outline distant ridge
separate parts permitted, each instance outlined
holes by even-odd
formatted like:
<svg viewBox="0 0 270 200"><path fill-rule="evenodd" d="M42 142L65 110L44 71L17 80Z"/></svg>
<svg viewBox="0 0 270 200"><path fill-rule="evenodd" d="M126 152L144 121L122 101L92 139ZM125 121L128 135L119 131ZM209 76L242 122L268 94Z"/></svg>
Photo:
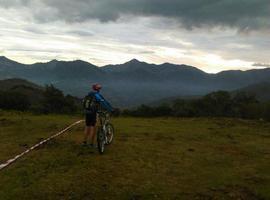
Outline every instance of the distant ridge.
<svg viewBox="0 0 270 200"><path fill-rule="evenodd" d="M27 65L15 62L5 57L0 57L0 79L19 78L26 79L40 85L49 84L53 84L58 88L65 92L82 98L91 88L91 84L98 82L102 84L104 96L110 99L114 105L124 107L135 106L143 103L147 103L170 97L179 96L200 96L213 91L220 90L228 90L232 91L265 81L270 80L270 68L243 71L239 70L234 70L226 71L215 74L209 74L195 67L186 65L178 65L167 63L157 65L144 62L134 59L122 64L114 65L107 65L102 67L98 67L90 63L81 60L67 61L62 61L54 60L44 63L38 63Z"/></svg>
<svg viewBox="0 0 270 200"><path fill-rule="evenodd" d="M43 97L44 88L38 85L23 79L13 78L15 79L12 79L0 80L0 92L15 92L26 95L32 103L40 101Z"/></svg>
<svg viewBox="0 0 270 200"><path fill-rule="evenodd" d="M4 91L9 90L13 90L11 89L15 88L19 86L22 86L29 87L41 90L43 90L43 87L40 86L29 81L22 79L17 78L14 78L10 79L0 80L0 90Z"/></svg>
<svg viewBox="0 0 270 200"><path fill-rule="evenodd" d="M142 61L139 60L135 58L125 62L121 64L110 64L102 66L97 66L87 61L81 60L80 59L74 60L67 60L69 61L64 60L60 60L54 59L47 62L38 62L31 64L26 64L15 61L8 58L4 56L0 56L0 69L4 62L9 63L16 64L24 66L34 66L43 64L45 65L50 64L61 63L82 63L97 67L97 68L101 68L103 69L113 67L121 66L126 65L124 66L132 65L130 66L139 65L146 65L160 67L169 66L171 65L181 67L187 67L195 69L193 70L198 70L207 74L210 74L193 66L182 64L175 64L167 62L160 64L149 63ZM244 72L256 70L264 70L262 69L257 69L253 68L255 69L243 70L226 70L216 73L210 73L213 74L224 74Z"/></svg>
<svg viewBox="0 0 270 200"><path fill-rule="evenodd" d="M242 92L253 95L254 96L259 100L262 101L269 101L270 99L270 81L264 81L259 83L251 85L248 86L235 91L236 92Z"/></svg>

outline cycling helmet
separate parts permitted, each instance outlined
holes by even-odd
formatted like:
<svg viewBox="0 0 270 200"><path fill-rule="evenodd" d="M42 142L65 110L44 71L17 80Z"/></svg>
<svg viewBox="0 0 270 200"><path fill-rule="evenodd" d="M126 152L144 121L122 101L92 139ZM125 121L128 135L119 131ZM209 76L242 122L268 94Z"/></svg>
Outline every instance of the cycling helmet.
<svg viewBox="0 0 270 200"><path fill-rule="evenodd" d="M92 84L92 89L96 91L98 91L103 87L99 84L94 84L93 86Z"/></svg>

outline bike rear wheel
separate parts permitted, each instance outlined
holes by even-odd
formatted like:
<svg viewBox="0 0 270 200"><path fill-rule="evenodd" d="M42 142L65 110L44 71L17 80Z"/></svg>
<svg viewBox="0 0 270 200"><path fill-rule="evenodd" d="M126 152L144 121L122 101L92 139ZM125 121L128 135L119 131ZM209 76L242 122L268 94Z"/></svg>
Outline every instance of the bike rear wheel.
<svg viewBox="0 0 270 200"><path fill-rule="evenodd" d="M112 124L110 123L109 122L106 126L106 134L107 138L106 143L108 145L112 143L114 136L114 128Z"/></svg>
<svg viewBox="0 0 270 200"><path fill-rule="evenodd" d="M97 133L97 140L98 150L100 154L103 154L105 150L105 136L104 132L101 127L99 127Z"/></svg>

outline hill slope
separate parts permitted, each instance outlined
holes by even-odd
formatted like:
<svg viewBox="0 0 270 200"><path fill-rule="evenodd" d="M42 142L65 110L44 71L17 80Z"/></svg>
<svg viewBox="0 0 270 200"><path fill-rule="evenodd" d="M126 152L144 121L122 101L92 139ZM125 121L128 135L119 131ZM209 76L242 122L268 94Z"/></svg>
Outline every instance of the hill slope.
<svg viewBox="0 0 270 200"><path fill-rule="evenodd" d="M6 92L15 92L21 94L26 95L32 104L38 103L43 97L44 88L38 85L23 79L22 79L14 78L16 79L12 79L0 80L0 93L1 91Z"/></svg>
<svg viewBox="0 0 270 200"><path fill-rule="evenodd" d="M44 89L40 86L29 81L22 79L16 78L12 78L14 79L10 79L0 80L0 90L4 91L11 90L21 87L23 87L28 88L26 87L42 90Z"/></svg>
<svg viewBox="0 0 270 200"><path fill-rule="evenodd" d="M0 95L1 99L0 104L0 108L5 109L16 109L18 105L22 105L24 100L26 101L28 106L24 108L35 112L47 112L46 110L50 107L55 109L49 111L51 112L60 112L61 108L66 110L61 110L64 112L74 112L81 107L81 99L70 95L63 95L62 91L61 91L56 88L52 88L50 87L46 88L33 83L26 80L22 79L15 78L15 79L0 80ZM53 106L57 104L57 106ZM66 108L62 107L66 106Z"/></svg>
<svg viewBox="0 0 270 200"><path fill-rule="evenodd" d="M33 151L4 170L0 172L0 199L18 199L22 200L37 199L43 200L48 199L179 199L187 200L194 199L222 199L226 200L237 199L253 200L270 199L269 154L270 123L232 119L207 119L201 118L197 119L125 118L116 118L112 121L117 131L113 145L106 146L105 154L101 156L95 151L81 146L83 135L84 125L82 124L38 149ZM62 129L80 118L72 116L64 116L48 115L44 116L30 115L19 116L12 113L1 113L0 122L1 141L0 146L0 161L4 161L23 151L38 142L42 138L46 138Z"/></svg>
<svg viewBox="0 0 270 200"><path fill-rule="evenodd" d="M238 90L235 91L237 92L243 92L256 96L257 99L261 101L269 101L270 99L270 82L268 82L264 81L266 82L261 82L256 84L250 85L246 87L242 88Z"/></svg>

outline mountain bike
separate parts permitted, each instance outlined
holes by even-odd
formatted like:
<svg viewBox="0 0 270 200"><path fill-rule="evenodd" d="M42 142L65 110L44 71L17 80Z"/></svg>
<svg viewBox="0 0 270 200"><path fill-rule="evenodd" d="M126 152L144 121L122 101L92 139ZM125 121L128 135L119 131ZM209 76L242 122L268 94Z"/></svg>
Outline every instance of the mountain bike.
<svg viewBox="0 0 270 200"><path fill-rule="evenodd" d="M100 154L103 154L105 150L105 145L108 145L112 143L114 135L114 128L112 124L110 122L110 118L111 116L109 112L103 111L99 111L98 114L99 121L100 121L97 132L97 142L98 150Z"/></svg>

